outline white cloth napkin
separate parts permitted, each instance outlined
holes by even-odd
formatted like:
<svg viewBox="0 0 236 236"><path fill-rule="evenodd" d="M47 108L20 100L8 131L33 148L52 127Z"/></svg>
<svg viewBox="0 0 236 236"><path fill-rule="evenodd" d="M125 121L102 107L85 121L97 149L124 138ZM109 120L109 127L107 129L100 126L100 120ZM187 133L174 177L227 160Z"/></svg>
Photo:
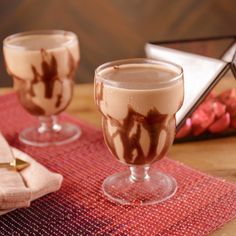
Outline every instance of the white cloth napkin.
<svg viewBox="0 0 236 236"><path fill-rule="evenodd" d="M26 161L31 164L28 167L20 171L11 170L6 168L0 168L0 215L4 214L8 212L17 208L26 207L30 206L30 202L47 194L56 191L60 189L63 178L61 174L54 173L50 171L45 167L34 160L33 158L19 150L12 147L13 154L14 156Z"/></svg>

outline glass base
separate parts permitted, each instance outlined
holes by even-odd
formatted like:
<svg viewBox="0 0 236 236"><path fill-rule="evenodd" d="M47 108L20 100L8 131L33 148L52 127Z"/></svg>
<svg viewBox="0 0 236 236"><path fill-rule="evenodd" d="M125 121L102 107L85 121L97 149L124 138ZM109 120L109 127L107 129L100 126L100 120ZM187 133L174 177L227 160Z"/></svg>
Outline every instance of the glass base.
<svg viewBox="0 0 236 236"><path fill-rule="evenodd" d="M81 131L79 127L75 125L67 123L63 124L57 124L51 129L42 129L42 127L31 127L27 128L20 133L19 136L20 141L28 145L36 146L40 147L54 145L61 145L69 143L79 138L81 134Z"/></svg>
<svg viewBox="0 0 236 236"><path fill-rule="evenodd" d="M163 173L156 171L150 171L148 177L143 180L133 180L130 171L125 171L120 173L107 177L103 183L102 188L105 195L109 200L117 202L121 204L132 205L150 205L159 203L164 201L168 199L173 196L176 192L177 188L177 184L175 179Z"/></svg>

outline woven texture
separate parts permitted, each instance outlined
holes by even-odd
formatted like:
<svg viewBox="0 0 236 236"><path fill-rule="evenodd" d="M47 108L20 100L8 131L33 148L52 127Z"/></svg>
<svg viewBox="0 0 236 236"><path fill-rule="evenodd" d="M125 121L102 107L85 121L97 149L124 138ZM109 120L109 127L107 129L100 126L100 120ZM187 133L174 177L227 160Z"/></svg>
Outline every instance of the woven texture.
<svg viewBox="0 0 236 236"><path fill-rule="evenodd" d="M80 139L70 144L59 147L36 148L23 145L18 141L17 136L20 130L36 122L36 119L27 114L19 105L15 95L11 94L0 98L0 128L10 144L33 156L38 161L53 171L63 174L64 180L62 187L58 192L50 194L32 203L31 208L20 209L0 217L0 235L101 235L156 235L171 236L206 235L234 217L236 213L236 187L232 184L198 172L176 162L166 158L153 166L175 177L179 187L175 196L169 200L159 205L140 207L118 205L110 202L103 197L101 190L101 184L105 177L125 168L111 156L104 144L101 131L63 115L62 119L79 124L83 133Z"/></svg>

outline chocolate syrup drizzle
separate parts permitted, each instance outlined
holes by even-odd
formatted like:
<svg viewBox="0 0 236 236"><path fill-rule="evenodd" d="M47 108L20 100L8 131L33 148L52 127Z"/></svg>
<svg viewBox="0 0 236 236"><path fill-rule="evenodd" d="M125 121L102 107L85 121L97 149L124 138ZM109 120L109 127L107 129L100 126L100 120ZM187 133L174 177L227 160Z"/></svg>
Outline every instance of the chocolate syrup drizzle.
<svg viewBox="0 0 236 236"><path fill-rule="evenodd" d="M105 140L109 147L112 153L117 157L114 139L119 135L122 145L124 150L123 155L126 163L134 165L141 165L150 163L158 159L160 159L165 155L169 148L173 140L171 140L171 132L174 132L169 128L171 122L175 122L175 118L169 116L165 114L161 114L156 108L151 109L145 116L137 112L129 105L127 116L120 121L115 119L110 116L103 116L103 124L104 134ZM147 131L150 141L149 149L147 155L144 154L142 147L140 143L141 133L141 126ZM160 135L162 131L166 132L165 142L163 147L159 154L157 154L157 147L159 143ZM108 129L108 122L110 122L111 126L115 127L116 130L111 136ZM131 135L129 134L135 125L136 122L137 124L136 132ZM135 149L137 154L134 154Z"/></svg>
<svg viewBox="0 0 236 236"><path fill-rule="evenodd" d="M63 91L63 87L62 83L63 83L58 74L58 66L57 61L55 57L51 52L51 56L50 60L47 59L48 55L45 49L40 49L42 58L41 66L42 74L39 73L34 65L31 65L31 69L34 76L30 83L29 89L27 88L27 84L29 81L22 79L10 72L8 67L9 74L13 76L14 79L17 84L21 84L18 93L20 95L20 99L24 107L31 113L35 115L44 115L45 111L34 103L31 99L28 99L25 93L28 93L32 97L36 96L34 89L34 85L41 81L45 87L45 92L44 97L48 99L52 99L53 95L53 89L56 81L59 81L61 84L61 91L57 98L56 102L55 107L60 107L62 101ZM69 71L67 75L67 79L73 80L76 71L77 63L74 59L70 51L67 48L68 56L68 65ZM66 108L70 101L58 112L58 113ZM71 84L71 93L72 91L72 82Z"/></svg>
<svg viewBox="0 0 236 236"><path fill-rule="evenodd" d="M125 118L121 120L117 120L109 115L103 115L103 126L105 142L106 142L110 150L117 159L119 159L116 152L115 141L114 141L117 136L119 136L124 150L123 155L124 160L127 164L136 165L141 165L148 164L162 158L166 153L171 145L173 141L174 136L174 132L175 132L171 126L175 125L175 115L162 114L155 108L150 109L146 116L141 114L137 112L130 106L128 108L128 112ZM145 155L140 142L141 137L142 127L147 131L150 141L149 149L147 155ZM97 99L97 103L100 107L100 103L103 99L103 83L96 85L96 91L95 98ZM163 147L158 154L157 152L160 136L163 130L166 134ZM116 131L111 135L109 132L109 128L108 126L109 122L111 126L116 128ZM131 131L135 125L137 124L135 133L130 135Z"/></svg>
<svg viewBox="0 0 236 236"><path fill-rule="evenodd" d="M95 85L95 99L99 108L100 108L100 103L103 99L103 88L104 86L102 82L97 82Z"/></svg>
<svg viewBox="0 0 236 236"><path fill-rule="evenodd" d="M41 76L34 65L31 65L32 73L33 71L34 78L31 83L30 94L33 96L35 96L35 94L33 89L33 85L41 81L44 83L45 87L45 98L51 99L53 95L53 90L54 84L56 80L60 81L59 76L58 78L57 63L55 56L52 53L51 59L48 63L46 59L47 53L44 49L41 49L42 60L41 64L42 74Z"/></svg>

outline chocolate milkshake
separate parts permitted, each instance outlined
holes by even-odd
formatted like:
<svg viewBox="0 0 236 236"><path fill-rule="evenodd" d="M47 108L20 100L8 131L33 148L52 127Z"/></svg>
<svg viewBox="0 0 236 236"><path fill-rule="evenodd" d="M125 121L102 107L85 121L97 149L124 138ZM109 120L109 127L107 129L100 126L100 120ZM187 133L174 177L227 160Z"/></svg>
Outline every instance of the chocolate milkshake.
<svg viewBox="0 0 236 236"><path fill-rule="evenodd" d="M103 68L97 68L95 79L95 98L100 111L103 116L103 132L106 143L110 150L117 159L123 163L131 165L140 165L149 164L162 158L166 153L174 140L175 132L175 114L181 107L183 100L183 78L180 79L179 72L174 67L169 69L159 64L134 63L114 66Z"/></svg>
<svg viewBox="0 0 236 236"><path fill-rule="evenodd" d="M5 61L8 73L14 78L14 86L17 91L21 103L26 110L32 114L38 116L48 116L57 114L64 110L68 105L72 97L72 92L74 77L80 57L77 37L72 33L67 32L63 34L59 31L55 31L55 34L48 34L45 30L45 34L41 33L37 35L37 31L33 34L29 33L23 34L19 36L15 35L9 37L4 40L4 46L3 48Z"/></svg>

